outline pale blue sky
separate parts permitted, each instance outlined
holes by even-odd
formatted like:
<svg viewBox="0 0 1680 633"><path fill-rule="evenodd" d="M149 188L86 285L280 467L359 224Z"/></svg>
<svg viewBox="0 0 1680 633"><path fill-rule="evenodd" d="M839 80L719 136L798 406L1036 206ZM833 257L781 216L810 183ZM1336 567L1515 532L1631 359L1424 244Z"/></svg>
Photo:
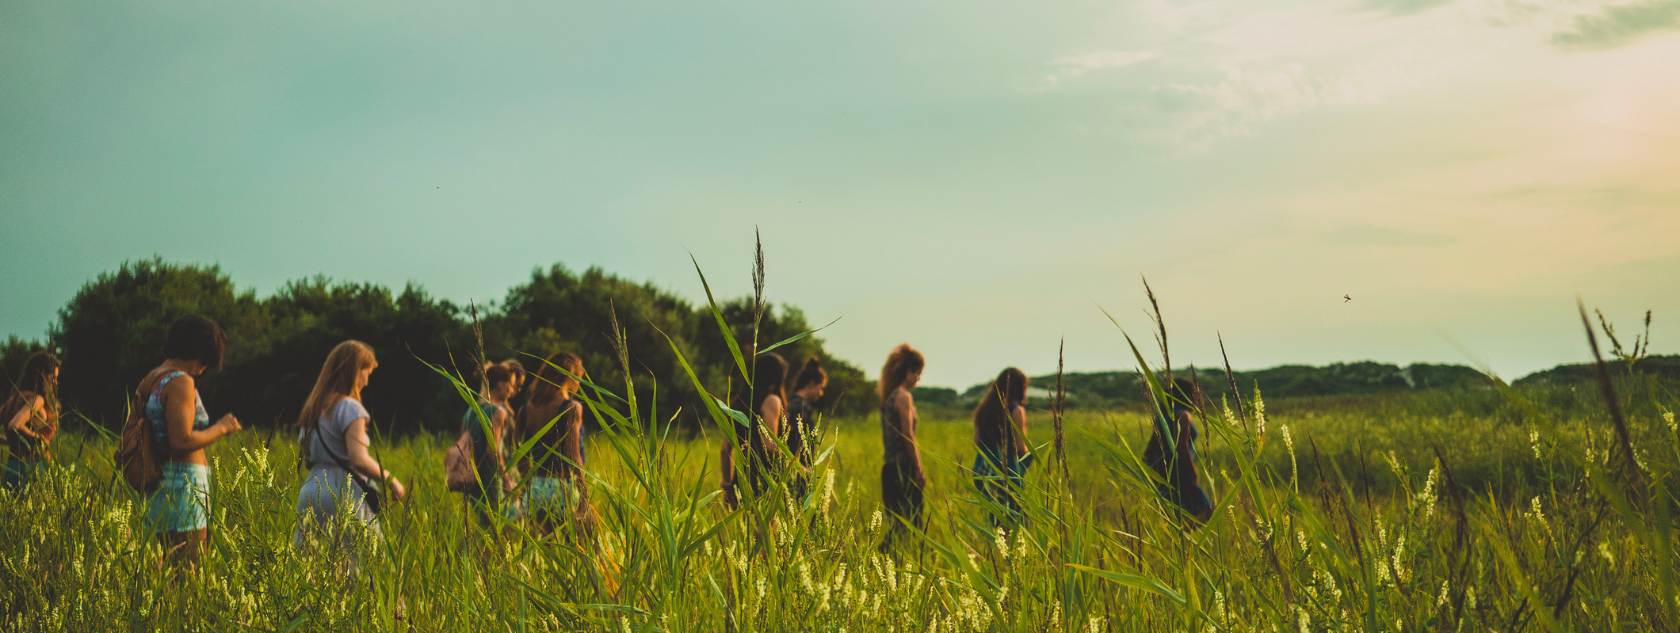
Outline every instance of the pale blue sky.
<svg viewBox="0 0 1680 633"><path fill-rule="evenodd" d="M1630 330L1646 308L1656 309L1654 352L1680 352L1680 346L1680 0L1385 0L1342 2L613 2L21 2L0 5L0 264L0 332L40 337L58 309L86 279L138 257L213 263L260 292L313 273L398 287L411 280L450 300L496 300L540 265L596 266L701 298L686 252L693 251L723 294L746 293L753 226L764 231L771 299L803 306L815 322L845 317L824 335L833 350L874 372L889 347L907 340L929 354L928 383L967 386L1012 363L1034 373L1053 370L1058 337L1067 336L1069 367L1085 370L1130 366L1123 341L1096 304L1147 339L1139 274L1148 275L1164 305L1179 362L1215 363L1219 330L1239 367L1355 360L1464 362L1446 338L1457 339L1508 377L1584 356L1573 300L1578 292Z"/></svg>

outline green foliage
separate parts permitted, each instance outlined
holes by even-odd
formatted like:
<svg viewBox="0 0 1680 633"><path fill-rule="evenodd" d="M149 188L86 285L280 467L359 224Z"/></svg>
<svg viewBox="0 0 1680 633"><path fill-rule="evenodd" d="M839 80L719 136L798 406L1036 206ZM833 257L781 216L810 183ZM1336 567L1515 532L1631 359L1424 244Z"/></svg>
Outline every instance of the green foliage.
<svg viewBox="0 0 1680 633"><path fill-rule="evenodd" d="M176 265L154 259L131 262L86 284L61 311L49 339L63 353L62 400L110 429L121 422L134 383L162 360L161 349L168 325L181 315L198 312L219 322L230 334L224 371L207 373L199 382L205 403L213 412L232 411L247 424L274 433L294 422L329 350L343 340L358 339L373 347L382 365L363 400L384 433L456 429L462 407L451 384L425 365L431 362L459 375L472 376L480 353L468 311L410 284L398 294L376 284L336 282L321 276L290 282L265 299L239 289L217 266ZM694 363L708 389L726 389L729 353L718 334L688 302L650 284L628 282L594 267L577 276L556 264L511 290L498 307L478 306L485 356L491 362L515 357L533 371L550 352L569 351L580 355L593 378L604 384L623 384L625 379L609 336L615 317L627 340L631 371L668 387L645 401L646 411L684 412L680 419L690 430L697 429L698 393L686 378L664 334ZM822 406L852 412L873 410L873 384L855 367L826 354L818 337L806 337L778 350L794 364L813 354L821 359L830 376L830 391ZM761 325L761 341L774 342L810 329L797 307L768 310ZM38 344L13 337L2 351L9 377ZM725 304L726 320L750 339L751 314L744 299Z"/></svg>
<svg viewBox="0 0 1680 633"><path fill-rule="evenodd" d="M1342 395L1392 393L1438 389L1492 389L1489 379L1476 370L1465 366L1418 363L1403 367L1369 361L1336 363L1321 367L1302 365L1285 365L1259 370L1233 372L1236 383L1243 390L1256 387L1273 399ZM1146 404L1145 392L1134 372L1072 372L1064 375L1069 407L1137 407ZM1230 381L1220 368L1196 368L1196 376L1205 396L1214 400L1230 395ZM1054 389L1054 374L1032 378L1034 388ZM983 383L966 389L963 396L971 401L987 386ZM1176 377L1189 377L1192 368L1180 367L1175 369Z"/></svg>
<svg viewBox="0 0 1680 633"><path fill-rule="evenodd" d="M3 377L6 385L14 385L20 379L24 365L29 356L46 348L39 341L23 339L11 334L0 348L0 373Z"/></svg>

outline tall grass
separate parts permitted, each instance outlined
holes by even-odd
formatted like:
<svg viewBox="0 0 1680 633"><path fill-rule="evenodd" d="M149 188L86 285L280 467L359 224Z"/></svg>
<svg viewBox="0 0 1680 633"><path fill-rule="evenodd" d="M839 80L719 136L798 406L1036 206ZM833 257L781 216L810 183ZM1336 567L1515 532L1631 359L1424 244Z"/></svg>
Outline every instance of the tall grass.
<svg viewBox="0 0 1680 633"><path fill-rule="evenodd" d="M823 420L809 497L794 500L780 484L727 510L717 495L716 445L743 422L720 401L706 402L706 438L675 437L669 412L641 413L637 397L659 387L627 380L622 386L589 385L582 394L600 431L589 438L589 477L599 524L592 539L564 530L545 537L521 520L502 521L488 534L472 528L461 499L445 491L440 462L452 438L421 435L376 443L386 468L413 480L411 498L384 512L378 537L353 528L294 546L297 449L291 442L264 443L257 433L231 437L210 448L213 477L210 547L197 570L178 573L161 567L162 552L139 525L141 503L112 473L108 438L69 434L55 451L64 461L20 496L0 502L1 629L21 631L185 630L522 631L1359 631L1674 630L1672 475L1680 461L1673 395L1657 384L1621 392L1634 463L1618 463L1615 423L1583 393L1567 407L1548 408L1553 392L1507 391L1523 415L1452 412L1450 406L1389 406L1375 399L1268 413L1259 392L1236 410L1212 402L1201 417L1204 484L1218 509L1199 530L1159 498L1138 456L1153 416L1074 410L1061 417L1067 476L1047 462L1027 475L1022 523L994 531L985 517L1001 510L973 491L965 467L974 454L966 419L930 420L919 431L929 478L926 531L884 553L876 550L890 520L880 511L878 421L873 418ZM1033 411L1033 450L1051 453L1050 412Z"/></svg>

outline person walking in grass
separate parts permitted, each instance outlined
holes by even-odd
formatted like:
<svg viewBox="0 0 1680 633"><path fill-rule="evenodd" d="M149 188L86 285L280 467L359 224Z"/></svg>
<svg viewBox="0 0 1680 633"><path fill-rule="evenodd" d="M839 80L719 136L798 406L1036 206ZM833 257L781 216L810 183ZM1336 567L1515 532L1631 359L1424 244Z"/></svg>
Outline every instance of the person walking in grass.
<svg viewBox="0 0 1680 633"><path fill-rule="evenodd" d="M513 488L506 476L503 447L503 437L510 432L514 415L508 410L507 401L514 393L515 387L513 374L504 364L496 363L484 368L485 389L479 396L476 407L470 408L463 414L463 429L470 436L473 462L477 473L477 486L464 495L465 501L471 508L481 526L488 528L491 524L491 513L500 511L502 493Z"/></svg>
<svg viewBox="0 0 1680 633"><path fill-rule="evenodd" d="M161 478L148 500L145 521L149 529L157 534L170 565L195 565L207 538L210 470L204 449L218 440L243 428L235 416L229 412L212 424L196 388L195 378L209 370L220 369L225 353L226 335L214 321L196 314L180 317L170 326L163 352L167 359L142 379L135 393L135 409L148 422L157 455L165 459L161 466Z"/></svg>
<svg viewBox="0 0 1680 633"><path fill-rule="evenodd" d="M5 467L4 486L7 491L17 494L30 484L51 461L50 444L58 431L59 405L56 395L60 364L55 356L45 350L34 353L26 360L21 376L13 392L0 407L0 421L4 421L5 442L10 447L10 456Z"/></svg>
<svg viewBox="0 0 1680 633"><path fill-rule="evenodd" d="M786 423L786 446L789 453L794 456L789 482L790 491L796 499L803 499L808 487L808 480L815 448L811 444L814 440L810 434L814 432L818 416L816 404L823 396L827 381L827 376L818 358L813 356L806 359L793 382L794 387L787 402Z"/></svg>
<svg viewBox="0 0 1680 633"><path fill-rule="evenodd" d="M347 515L376 536L379 532L377 500L371 503L367 494L383 483L394 501L402 499L407 493L401 482L369 454L370 440L367 430L371 417L361 401L361 394L378 364L372 349L359 341L340 342L329 354L298 419L300 452L309 472L300 490L296 505L298 524L294 533L294 544L304 544L307 532L340 534L343 542L351 535L347 526L338 524L340 517Z"/></svg>
<svg viewBox="0 0 1680 633"><path fill-rule="evenodd" d="M561 352L549 356L538 370L531 386L528 403L519 411L518 418L522 436L538 440L524 458L531 476L524 498L525 512L535 520L542 534L548 534L567 524L573 524L581 534L588 534L593 526L587 484L584 474L585 458L583 443L583 405L572 397L581 386L577 379L584 371L580 358L573 353Z"/></svg>
<svg viewBox="0 0 1680 633"><path fill-rule="evenodd" d="M1144 460L1166 483L1157 484L1158 492L1192 519L1191 529L1198 527L1210 518L1213 510L1212 504L1200 484L1199 471L1194 444L1199 434L1192 419L1193 407L1200 407L1201 397L1199 389L1192 381L1184 378L1174 378L1167 387L1168 402L1161 408L1170 412L1165 416L1158 417L1157 426L1145 450ZM1162 440L1163 429L1174 441L1169 448Z"/></svg>
<svg viewBox="0 0 1680 633"><path fill-rule="evenodd" d="M1022 485L1022 476L1032 459L1027 444L1027 423L1024 405L1029 380L1021 370L1011 367L1002 371L982 396L973 414L973 436L977 451L973 467L973 482L979 492L988 500L1003 510L1002 521L997 513L990 513L991 524L1012 523L1019 518L1021 511L1018 495Z"/></svg>
<svg viewBox="0 0 1680 633"><path fill-rule="evenodd" d="M768 352L754 356L753 381L750 387L745 381L737 382L732 390L729 407L744 414L746 426L736 426L734 443L725 441L721 451L722 488L726 504L734 508L739 504L738 476L744 474L755 497L764 492L765 478L778 464L782 449L781 437L785 406L785 386L788 370L787 362L778 354ZM744 453L745 464L737 469L734 454L738 449Z"/></svg>
<svg viewBox="0 0 1680 633"><path fill-rule="evenodd" d="M917 415L911 391L919 382L925 363L922 354L905 343L898 346L890 353L881 371L879 385L883 457L881 480L883 503L891 521L887 535L881 544L883 550L889 548L902 528L901 522L920 529L924 490L926 481L916 436Z"/></svg>

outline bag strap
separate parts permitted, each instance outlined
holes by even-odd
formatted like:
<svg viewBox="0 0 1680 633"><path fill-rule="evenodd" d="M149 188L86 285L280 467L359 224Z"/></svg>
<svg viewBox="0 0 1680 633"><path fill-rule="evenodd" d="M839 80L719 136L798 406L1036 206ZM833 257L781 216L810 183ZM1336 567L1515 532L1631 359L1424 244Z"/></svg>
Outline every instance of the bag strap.
<svg viewBox="0 0 1680 633"><path fill-rule="evenodd" d="M370 485L367 482L370 478L359 473L349 466L346 459L339 456L326 444L319 431L319 421L315 426L311 428L311 432L315 439L339 468L345 471L355 480L357 484L365 489Z"/></svg>

